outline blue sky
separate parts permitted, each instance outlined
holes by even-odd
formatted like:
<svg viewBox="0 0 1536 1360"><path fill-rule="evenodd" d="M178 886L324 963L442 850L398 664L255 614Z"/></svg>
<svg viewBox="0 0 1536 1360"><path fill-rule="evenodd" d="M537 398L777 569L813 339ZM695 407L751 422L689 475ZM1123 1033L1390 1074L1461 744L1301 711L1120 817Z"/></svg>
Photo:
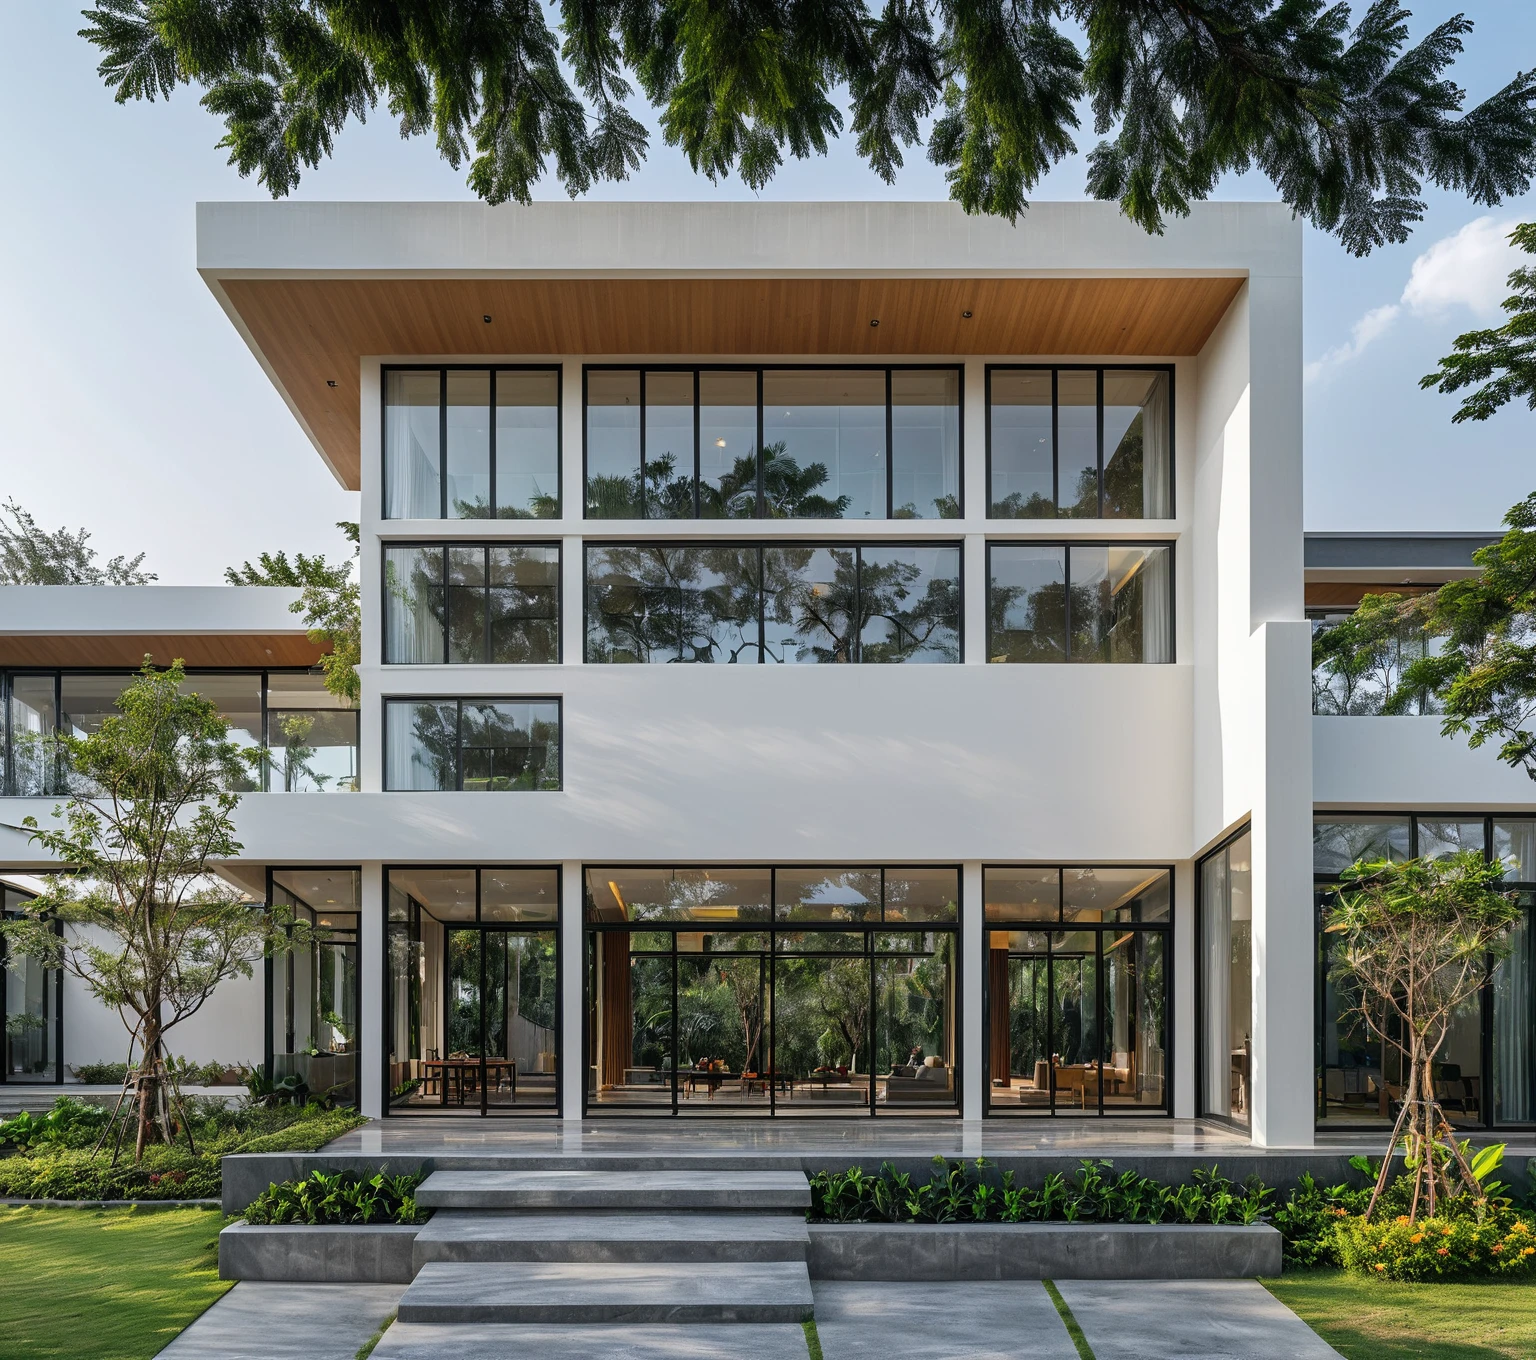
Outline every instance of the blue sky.
<svg viewBox="0 0 1536 1360"><path fill-rule="evenodd" d="M48 525L88 526L105 555L147 550L147 565L169 583L217 582L224 567L267 548L336 550L335 519L356 516L356 496L337 487L195 272L193 204L200 199L264 199L260 185L240 179L214 145L222 131L186 89L166 103L117 106L100 83L73 4L6 0L0 60L0 184L0 497L13 496ZM1459 332L1494 320L1509 262L1499 235L1502 224L1536 216L1536 195L1490 210L1438 193L1412 240L1359 261L1310 228L1305 241L1306 517L1308 529L1495 528L1504 508L1536 488L1536 416L1520 408L1481 425L1451 425L1454 402L1416 387ZM468 199L463 181L424 140L403 143L386 112L340 137L335 160L306 175L296 197L315 199ZM916 151L895 188L887 188L841 143L827 158L785 166L764 199L945 199L943 176ZM1454 76L1477 102L1536 57L1536 7L1525 0L1476 0L1465 7L1477 25ZM679 154L657 142L638 177L592 195L628 199L751 198L734 180L716 187L692 175ZM1031 195L1037 200L1083 197L1082 157L1062 164ZM1253 175L1221 185L1222 198L1273 198L1266 181ZM1414 35L1454 11L1417 4ZM553 182L539 196L561 195Z"/></svg>

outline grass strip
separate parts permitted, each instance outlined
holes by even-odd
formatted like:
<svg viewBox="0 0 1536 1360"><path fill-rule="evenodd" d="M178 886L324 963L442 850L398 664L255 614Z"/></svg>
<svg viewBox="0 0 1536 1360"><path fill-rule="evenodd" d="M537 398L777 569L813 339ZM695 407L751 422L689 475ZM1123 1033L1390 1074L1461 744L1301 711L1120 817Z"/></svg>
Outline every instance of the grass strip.
<svg viewBox="0 0 1536 1360"><path fill-rule="evenodd" d="M1074 1315L1053 1281L1048 1279L1041 1282L1052 1301L1075 1347L1080 1360L1096 1360L1094 1353Z"/></svg>
<svg viewBox="0 0 1536 1360"><path fill-rule="evenodd" d="M392 1311L381 1323L379 1327L373 1335L356 1353L355 1360L368 1360L385 1333L396 1319L397 1313Z"/></svg>
<svg viewBox="0 0 1536 1360"><path fill-rule="evenodd" d="M809 1360L824 1360L819 1334L814 1319L807 1319L802 1323L809 1355Z"/></svg>

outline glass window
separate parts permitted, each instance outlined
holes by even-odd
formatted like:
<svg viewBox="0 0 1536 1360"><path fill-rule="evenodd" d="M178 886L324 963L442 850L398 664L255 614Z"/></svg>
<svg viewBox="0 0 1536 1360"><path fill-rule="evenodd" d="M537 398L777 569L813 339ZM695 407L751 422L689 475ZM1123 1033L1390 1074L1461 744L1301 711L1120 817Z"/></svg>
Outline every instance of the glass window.
<svg viewBox="0 0 1536 1360"><path fill-rule="evenodd" d="M705 371L699 372L699 513L702 518L751 518L757 515L757 449L758 387L756 371Z"/></svg>
<svg viewBox="0 0 1536 1360"><path fill-rule="evenodd" d="M593 663L749 663L758 661L760 589L758 578L759 556L757 547L689 546L675 548L596 546L587 549L587 661Z"/></svg>
<svg viewBox="0 0 1536 1360"><path fill-rule="evenodd" d="M559 739L559 707L556 701L466 701L461 701L460 730L461 787L468 791L497 791L560 788Z"/></svg>
<svg viewBox="0 0 1536 1360"><path fill-rule="evenodd" d="M960 375L954 368L929 370L891 370L892 518L960 518Z"/></svg>
<svg viewBox="0 0 1536 1360"><path fill-rule="evenodd" d="M994 370L989 376L990 517L998 518L1049 518L1055 515L1053 436L1052 371L1044 370Z"/></svg>
<svg viewBox="0 0 1536 1360"><path fill-rule="evenodd" d="M559 406L560 375L558 370L499 370L494 374L495 396L495 501L497 518L557 518L560 513L559 455L560 451Z"/></svg>
<svg viewBox="0 0 1536 1360"><path fill-rule="evenodd" d="M556 869L485 868L481 872L480 897L480 918L482 922L558 922L559 875Z"/></svg>
<svg viewBox="0 0 1536 1360"><path fill-rule="evenodd" d="M1493 824L1493 857L1504 864L1506 880L1513 882L1536 882L1536 820L1495 820Z"/></svg>
<svg viewBox="0 0 1536 1360"><path fill-rule="evenodd" d="M1098 372L1089 370L1061 370L1057 372L1056 449L1059 506L1063 518L1097 518L1099 505L1098 451Z"/></svg>
<svg viewBox="0 0 1536 1360"><path fill-rule="evenodd" d="M1170 549L1165 546L1097 546L1072 545L1069 550L1070 588L1070 638L1068 660L1105 663L1162 663L1172 661Z"/></svg>
<svg viewBox="0 0 1536 1360"><path fill-rule="evenodd" d="M1527 1124L1536 1120L1536 936L1531 917L1536 905L1536 895L1521 894L1524 913L1511 934L1512 952L1497 963L1493 976L1493 1118L1497 1124Z"/></svg>
<svg viewBox="0 0 1536 1360"><path fill-rule="evenodd" d="M770 918L771 876L769 869L697 869L590 867L585 872L587 921L592 924L656 921L714 922L723 925L736 922L765 922Z"/></svg>
<svg viewBox="0 0 1536 1360"><path fill-rule="evenodd" d="M1484 824L1481 818L1474 821L1446 821L1421 818L1417 819L1419 857L1427 859L1442 859L1469 850L1484 854L1486 849Z"/></svg>
<svg viewBox="0 0 1536 1360"><path fill-rule="evenodd" d="M1135 867L1070 867L1063 870L1062 881L1063 921L1078 923L1166 922L1170 917L1171 888L1168 871Z"/></svg>
<svg viewBox="0 0 1536 1360"><path fill-rule="evenodd" d="M422 545L404 546L386 545L383 550L385 603L385 633L384 662L391 664L441 664L445 659L446 588L444 578L445 564L443 547Z"/></svg>
<svg viewBox="0 0 1536 1360"><path fill-rule="evenodd" d="M771 547L764 549L764 606L765 660L790 664L850 663L856 660L858 625L858 552L850 548Z"/></svg>
<svg viewBox="0 0 1536 1360"><path fill-rule="evenodd" d="M1057 921L1060 917L1060 869L1053 867L986 867L983 872L983 890L986 920L991 921Z"/></svg>
<svg viewBox="0 0 1536 1360"><path fill-rule="evenodd" d="M1247 1121L1249 1112L1249 1083L1251 1078L1252 962L1251 835L1247 832L1201 862L1199 869L1199 933L1201 1000L1200 1030L1202 1043L1200 1113Z"/></svg>
<svg viewBox="0 0 1536 1360"><path fill-rule="evenodd" d="M763 433L767 511L769 517L884 518L886 514L886 374L877 370L766 370L763 375Z"/></svg>
<svg viewBox="0 0 1536 1360"><path fill-rule="evenodd" d="M881 914L881 875L879 869L778 869L775 882L776 919L783 922L878 922Z"/></svg>
<svg viewBox="0 0 1536 1360"><path fill-rule="evenodd" d="M385 700L385 757L384 786L386 790L444 791L458 788L458 765L457 742L458 706L455 700Z"/></svg>
<svg viewBox="0 0 1536 1360"><path fill-rule="evenodd" d="M489 661L494 664L541 663L550 664L559 662L560 547L556 546L502 545L487 547L487 561Z"/></svg>
<svg viewBox="0 0 1536 1360"><path fill-rule="evenodd" d="M14 796L37 796L58 793L56 751L53 741L56 727L55 698L55 674L49 673L11 676L9 703L10 771L8 792Z"/></svg>
<svg viewBox="0 0 1536 1360"><path fill-rule="evenodd" d="M269 694L268 725L269 761L268 790L287 792L341 792L358 790L359 717L357 711L322 708L295 709L271 707Z"/></svg>
<svg viewBox="0 0 1536 1360"><path fill-rule="evenodd" d="M959 662L962 607L960 583L960 547L867 547L859 550L860 639L858 659L865 663L900 662Z"/></svg>
<svg viewBox="0 0 1536 1360"><path fill-rule="evenodd" d="M1314 821L1314 874L1335 875L1360 860L1387 859L1397 861L1410 859L1410 825L1408 816L1396 817L1335 815Z"/></svg>
<svg viewBox="0 0 1536 1360"><path fill-rule="evenodd" d="M1171 375L1166 369L1070 368L1054 369L993 369L988 376L989 514L995 518L1167 518L1172 514L1172 446Z"/></svg>
<svg viewBox="0 0 1536 1360"><path fill-rule="evenodd" d="M1167 663L1173 661L1172 576L1171 549L1164 545L1037 545L1003 544L989 546L988 657L995 662Z"/></svg>
<svg viewBox="0 0 1536 1360"><path fill-rule="evenodd" d="M212 705L229 726L227 739L246 751L258 752L264 743L262 713L262 677L260 672L217 674L193 673L184 680L181 692L197 694ZM260 789L260 766L251 766L238 786L242 792Z"/></svg>
<svg viewBox="0 0 1536 1360"><path fill-rule="evenodd" d="M959 876L957 869L935 869L887 869L884 874L883 895L883 921L915 924L958 920Z"/></svg>
<svg viewBox="0 0 1536 1360"><path fill-rule="evenodd" d="M478 519L491 517L490 396L490 372L483 370L449 370L446 374L446 435L447 519Z"/></svg>
<svg viewBox="0 0 1536 1360"><path fill-rule="evenodd" d="M1171 483L1171 419L1167 371L1105 369L1103 374L1104 394L1104 493L1103 516L1107 518L1165 518L1170 515L1169 490Z"/></svg>
<svg viewBox="0 0 1536 1360"><path fill-rule="evenodd" d="M644 374L644 516L649 519L694 518L694 432L695 381L693 372L654 371Z"/></svg>
<svg viewBox="0 0 1536 1360"><path fill-rule="evenodd" d="M639 518L641 514L641 427L640 374L638 370L589 370L586 375L586 489L588 518Z"/></svg>
<svg viewBox="0 0 1536 1360"><path fill-rule="evenodd" d="M489 654L486 567L486 550L480 546L454 546L447 547L447 662L459 664L483 662Z"/></svg>
<svg viewBox="0 0 1536 1360"><path fill-rule="evenodd" d="M384 375L385 400L384 419L384 515L385 519L442 517L440 440L441 436L441 374L438 370L422 371L387 370Z"/></svg>
<svg viewBox="0 0 1536 1360"><path fill-rule="evenodd" d="M1062 545L993 545L989 547L988 658L994 662L1036 663L1065 661L1067 654L1066 547Z"/></svg>

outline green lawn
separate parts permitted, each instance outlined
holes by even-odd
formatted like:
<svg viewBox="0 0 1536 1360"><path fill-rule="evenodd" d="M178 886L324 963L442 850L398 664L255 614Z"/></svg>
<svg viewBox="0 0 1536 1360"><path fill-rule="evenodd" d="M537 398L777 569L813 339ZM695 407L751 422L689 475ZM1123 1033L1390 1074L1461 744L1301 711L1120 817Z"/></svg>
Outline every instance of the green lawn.
<svg viewBox="0 0 1536 1360"><path fill-rule="evenodd" d="M1348 1360L1497 1360L1536 1357L1536 1284L1405 1284L1373 1281L1336 1270L1294 1273L1262 1282Z"/></svg>
<svg viewBox="0 0 1536 1360"><path fill-rule="evenodd" d="M231 1286L218 1279L216 1238L224 1219L215 1210L167 1209L101 1211L19 1207L0 1210L0 1360L90 1356L105 1360L133 1360L154 1355Z"/></svg>

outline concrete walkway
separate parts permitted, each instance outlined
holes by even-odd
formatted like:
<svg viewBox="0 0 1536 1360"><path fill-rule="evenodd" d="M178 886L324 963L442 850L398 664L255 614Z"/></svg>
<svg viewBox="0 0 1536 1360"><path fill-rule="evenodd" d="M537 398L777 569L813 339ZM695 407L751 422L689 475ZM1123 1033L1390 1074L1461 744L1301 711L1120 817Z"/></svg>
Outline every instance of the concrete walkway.
<svg viewBox="0 0 1536 1360"><path fill-rule="evenodd" d="M639 1325L624 1324L575 1327L564 1325L469 1324L438 1325L395 1322L373 1351L373 1360L571 1360L809 1360L803 1327L797 1324Z"/></svg>
<svg viewBox="0 0 1536 1360"><path fill-rule="evenodd" d="M235 1286L159 1354L177 1360L211 1357L220 1360L352 1360L395 1307L405 1285L351 1285L242 1282Z"/></svg>
<svg viewBox="0 0 1536 1360"><path fill-rule="evenodd" d="M1075 1346L1042 1284L1033 1281L960 1283L942 1282L903 1283L813 1282L817 1328L825 1360L1012 1360L1027 1356L1031 1360L1078 1360Z"/></svg>
<svg viewBox="0 0 1536 1360"><path fill-rule="evenodd" d="M1097 1360L1339 1360L1338 1353L1259 1283L1249 1280L1211 1281L1059 1281L1056 1286L1076 1318Z"/></svg>

